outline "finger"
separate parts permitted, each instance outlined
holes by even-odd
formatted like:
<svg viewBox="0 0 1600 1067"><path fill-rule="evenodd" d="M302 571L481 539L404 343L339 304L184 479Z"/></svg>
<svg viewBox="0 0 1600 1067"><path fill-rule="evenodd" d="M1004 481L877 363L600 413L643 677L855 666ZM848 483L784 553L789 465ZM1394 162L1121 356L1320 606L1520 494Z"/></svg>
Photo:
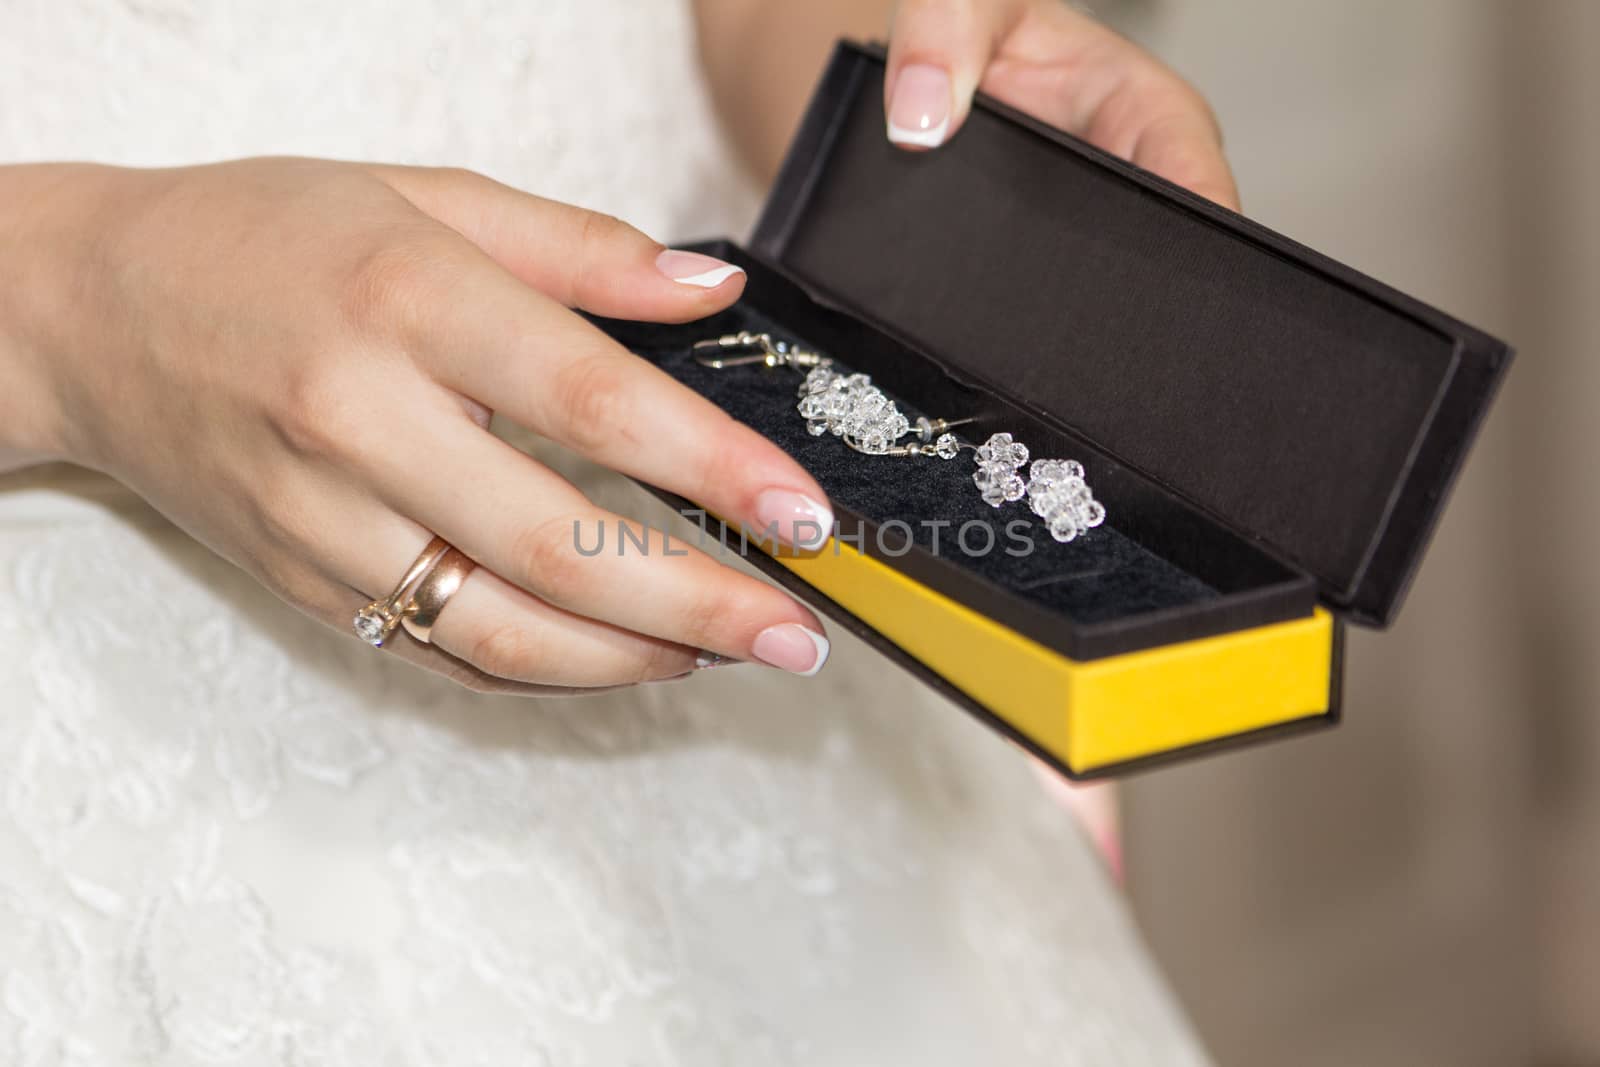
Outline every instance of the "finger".
<svg viewBox="0 0 1600 1067"><path fill-rule="evenodd" d="M698 650L615 627L556 608L505 582L481 566L471 572L441 612L431 635L433 645L488 675L509 681L560 687L607 687L676 678L694 669ZM320 564L325 573L372 600L387 596L431 538L427 529L374 503L370 509L339 508L324 525L326 554ZM396 630L386 647L415 641Z"/></svg>
<svg viewBox="0 0 1600 1067"><path fill-rule="evenodd" d="M449 541L481 565L550 605L626 631L735 659L756 661L804 675L815 674L825 661L829 646L817 617L781 590L723 565L696 547L598 508L557 474L458 415L447 418L449 400L441 398L438 417L418 421L407 438L371 461L370 475L390 505Z"/></svg>
<svg viewBox="0 0 1600 1067"><path fill-rule="evenodd" d="M1237 186L1223 151L1221 141L1208 111L1181 100L1171 105L1171 110L1156 114L1143 126L1128 157L1136 164L1214 202L1236 211L1240 208Z"/></svg>
<svg viewBox="0 0 1600 1067"><path fill-rule="evenodd" d="M1220 129L1208 105L1198 92L1131 44L1123 42L1132 53L1126 59L1129 68L1097 105L1082 135L1092 143L1215 202L1238 211L1239 205L1237 189L1222 147Z"/></svg>
<svg viewBox="0 0 1600 1067"><path fill-rule="evenodd" d="M1123 884L1125 876L1118 794L1114 783L1106 781L1088 782L1073 782L1035 757L1032 762L1036 775L1047 793L1070 812L1090 839L1117 884Z"/></svg>
<svg viewBox="0 0 1600 1067"><path fill-rule="evenodd" d="M431 634L431 641L489 674L509 680L578 687L613 686L679 678L695 668L699 650L622 629L565 611L527 594L481 566L473 571L442 612Z"/></svg>
<svg viewBox="0 0 1600 1067"><path fill-rule="evenodd" d="M487 269L454 271L444 283L459 290L442 296L415 344L429 352L430 369L441 383L600 464L691 499L716 514L755 531L771 532L784 542L810 548L826 542L834 519L821 487L780 448L652 365L628 352L595 327L488 263Z"/></svg>
<svg viewBox="0 0 1600 1067"><path fill-rule="evenodd" d="M1097 52L1097 61L1107 68L1097 75L1084 71L1083 98L1065 105L1070 109L1087 111L1077 132L1095 145L1231 209L1239 209L1237 189L1223 150L1221 128L1204 97L1183 79L1133 43L1104 31L1110 44ZM1098 82L1099 93L1087 88Z"/></svg>
<svg viewBox="0 0 1600 1067"><path fill-rule="evenodd" d="M373 599L327 573L326 568L309 562L304 557L279 563L271 577L281 580L278 584L268 583L274 592L298 610L351 640L357 640L352 631L352 620L356 612ZM385 647L385 651L477 692L524 696L587 695L612 691L626 686L592 687L556 686L514 681L489 674L434 645L408 640L391 640Z"/></svg>
<svg viewBox="0 0 1600 1067"><path fill-rule="evenodd" d="M743 291L745 275L741 268L702 254L666 248L633 227L613 217L528 194L472 172L454 169L375 166L372 171L423 211L461 233L519 280L565 305L605 316L660 322L683 322L705 317L733 304Z"/></svg>
<svg viewBox="0 0 1600 1067"><path fill-rule="evenodd" d="M629 687L625 685L575 687L515 681L490 674L434 645L398 637L385 644L385 652L479 693L531 697L596 695ZM319 575L314 581L315 588L291 601L295 607L352 640L350 625L354 613L373 599L352 589L344 583Z"/></svg>
<svg viewBox="0 0 1600 1067"><path fill-rule="evenodd" d="M1031 43L992 63L980 85L983 90L1089 142L1231 209L1239 209L1237 189L1223 150L1220 125L1203 95L1151 53L1085 14L1064 4L1032 9L1017 34Z"/></svg>
<svg viewBox="0 0 1600 1067"><path fill-rule="evenodd" d="M944 143L960 128L970 110L972 98L995 51L1021 18L1024 7L1022 0L902 0L896 11L891 31L885 86L885 100L888 140L902 147L915 150L932 148Z"/></svg>

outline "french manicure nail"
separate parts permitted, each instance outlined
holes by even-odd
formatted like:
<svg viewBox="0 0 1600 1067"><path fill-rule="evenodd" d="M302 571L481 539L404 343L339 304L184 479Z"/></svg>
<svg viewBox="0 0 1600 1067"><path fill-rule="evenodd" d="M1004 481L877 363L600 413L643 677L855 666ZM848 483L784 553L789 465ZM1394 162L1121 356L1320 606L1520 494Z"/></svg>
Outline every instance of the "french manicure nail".
<svg viewBox="0 0 1600 1067"><path fill-rule="evenodd" d="M951 80L947 70L931 65L919 64L904 67L896 82L887 119L887 134L890 141L896 144L935 148L943 143L949 128L952 106Z"/></svg>
<svg viewBox="0 0 1600 1067"><path fill-rule="evenodd" d="M679 283L708 289L716 287L735 275L744 273L742 268L703 254L672 249L666 249L658 255L655 262L658 270L668 278Z"/></svg>
<svg viewBox="0 0 1600 1067"><path fill-rule="evenodd" d="M752 652L755 657L768 665L806 677L814 676L823 666L829 654L830 646L826 637L798 623L786 623L769 627L759 633L752 645Z"/></svg>
<svg viewBox="0 0 1600 1067"><path fill-rule="evenodd" d="M712 669L729 665L737 664L743 661L730 657L707 651L701 651L695 662L695 670L703 670Z"/></svg>
<svg viewBox="0 0 1600 1067"><path fill-rule="evenodd" d="M761 492L756 501L756 517L762 528L759 532L762 536L773 529L782 541L803 549L819 548L826 544L833 531L834 517L830 507L807 496L790 490L770 489Z"/></svg>

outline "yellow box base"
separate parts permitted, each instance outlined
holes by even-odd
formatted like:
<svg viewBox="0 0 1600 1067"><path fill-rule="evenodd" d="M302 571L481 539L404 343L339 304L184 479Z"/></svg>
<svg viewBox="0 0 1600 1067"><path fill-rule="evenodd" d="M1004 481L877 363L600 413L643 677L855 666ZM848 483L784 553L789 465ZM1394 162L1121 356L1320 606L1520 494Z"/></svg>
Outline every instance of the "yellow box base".
<svg viewBox="0 0 1600 1067"><path fill-rule="evenodd" d="M926 587L851 546L835 541L814 554L775 553L776 560L1079 774L1328 712L1335 635L1333 618L1321 608L1307 618L1090 661L1073 661Z"/></svg>

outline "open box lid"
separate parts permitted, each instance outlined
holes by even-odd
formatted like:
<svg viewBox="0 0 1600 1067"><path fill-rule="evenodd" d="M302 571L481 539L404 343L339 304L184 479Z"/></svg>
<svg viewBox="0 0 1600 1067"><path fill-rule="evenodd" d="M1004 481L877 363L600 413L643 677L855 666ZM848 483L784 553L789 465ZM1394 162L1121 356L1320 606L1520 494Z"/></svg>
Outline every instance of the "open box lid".
<svg viewBox="0 0 1600 1067"><path fill-rule="evenodd" d="M1332 260L982 95L964 127L939 150L916 154L889 145L884 133L882 50L841 43L814 97L752 239L752 249L790 274L821 301L842 307L925 352L953 376L983 384L1029 414L1078 434L1316 578L1323 601L1358 621L1385 625L1392 619L1511 353L1505 344Z"/></svg>

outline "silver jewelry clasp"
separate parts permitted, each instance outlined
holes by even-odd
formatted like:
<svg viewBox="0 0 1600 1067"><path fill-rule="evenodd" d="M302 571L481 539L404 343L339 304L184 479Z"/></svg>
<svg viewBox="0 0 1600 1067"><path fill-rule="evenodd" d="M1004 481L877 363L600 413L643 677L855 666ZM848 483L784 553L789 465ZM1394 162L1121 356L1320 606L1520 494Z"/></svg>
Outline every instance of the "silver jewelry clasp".
<svg viewBox="0 0 1600 1067"><path fill-rule="evenodd" d="M692 349L696 363L715 369L760 364L773 368L780 367L809 368L830 366L833 360L818 353L802 349L783 341L775 341L769 333L742 332L696 342ZM725 355L710 355L701 353L726 353L753 350L751 355L729 357Z"/></svg>

